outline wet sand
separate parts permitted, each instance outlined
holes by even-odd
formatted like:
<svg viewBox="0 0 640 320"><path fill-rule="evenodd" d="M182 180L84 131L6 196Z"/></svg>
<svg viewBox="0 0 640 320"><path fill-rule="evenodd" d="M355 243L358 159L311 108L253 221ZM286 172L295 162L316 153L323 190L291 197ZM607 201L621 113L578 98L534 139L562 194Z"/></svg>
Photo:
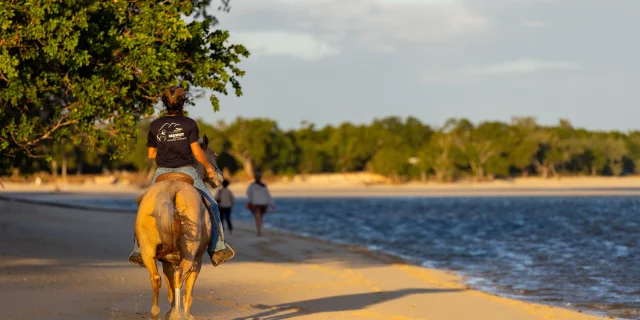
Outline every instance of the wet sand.
<svg viewBox="0 0 640 320"><path fill-rule="evenodd" d="M408 265L388 256L375 254L359 248L342 246L316 240L270 231L261 238L256 237L249 225L240 225L227 240L238 248L238 256L220 267L204 266L196 285L193 312L197 319L425 319L434 320L457 319L518 320L541 319L598 319L602 318L573 311L501 298L466 288L458 277L441 271ZM54 207L0 200L0 319L148 319L152 293L146 269L130 265L126 260L131 248L134 214ZM168 308L165 282L160 296L162 315Z"/></svg>

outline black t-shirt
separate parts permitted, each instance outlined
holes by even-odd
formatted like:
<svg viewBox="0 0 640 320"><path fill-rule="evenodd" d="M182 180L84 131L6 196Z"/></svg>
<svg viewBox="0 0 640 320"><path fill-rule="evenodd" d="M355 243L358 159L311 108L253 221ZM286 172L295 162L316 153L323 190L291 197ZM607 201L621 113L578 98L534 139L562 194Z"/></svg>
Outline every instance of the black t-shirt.
<svg viewBox="0 0 640 320"><path fill-rule="evenodd" d="M195 158L190 147L190 144L199 140L199 130L197 124L193 119L183 116L163 116L151 122L147 142L147 147L157 148L156 164L160 167L175 168L186 166L190 166L195 164Z"/></svg>

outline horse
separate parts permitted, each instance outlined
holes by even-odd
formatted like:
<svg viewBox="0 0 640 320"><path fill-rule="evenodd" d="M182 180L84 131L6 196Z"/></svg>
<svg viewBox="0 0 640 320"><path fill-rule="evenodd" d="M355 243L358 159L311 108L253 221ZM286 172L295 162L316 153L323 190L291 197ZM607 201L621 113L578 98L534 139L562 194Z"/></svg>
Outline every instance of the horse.
<svg viewBox="0 0 640 320"><path fill-rule="evenodd" d="M156 183L150 186L140 201L135 224L135 233L140 247L141 255L145 266L149 272L154 295L151 311L152 317L157 318L160 312L158 304L158 297L161 281L155 259L162 261L163 270L168 288L168 297L171 307L164 318L169 319L194 319L190 312L193 299L192 291L202 265L202 258L211 237L211 226L217 227L216 222L211 221L203 198L197 189L188 183L193 183L191 177L184 175L178 180L162 180L159 176ZM216 180L208 182L216 187L220 186L222 179L222 175L216 163L217 154L208 147L208 139L205 134L199 142L208 160L216 171ZM201 177L207 177L204 167L198 163L196 168ZM180 293L183 283L186 283L185 292L181 301ZM177 259L164 259L171 255L180 257ZM180 313L180 302L184 305L184 313ZM170 173L175 177L181 174Z"/></svg>

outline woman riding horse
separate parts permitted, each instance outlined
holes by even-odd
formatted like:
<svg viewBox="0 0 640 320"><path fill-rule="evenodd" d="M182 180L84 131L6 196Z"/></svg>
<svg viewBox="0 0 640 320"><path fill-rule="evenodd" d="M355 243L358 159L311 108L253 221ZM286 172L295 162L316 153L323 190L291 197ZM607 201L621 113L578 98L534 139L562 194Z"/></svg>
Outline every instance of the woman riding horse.
<svg viewBox="0 0 640 320"><path fill-rule="evenodd" d="M196 160L205 168L207 177L212 180L216 179L216 171L208 160L199 143L199 130L196 122L192 119L183 115L183 109L186 98L184 89L180 87L172 87L165 90L162 96L162 102L166 108L167 114L151 122L147 140L148 157L155 160L158 167L153 178L152 183L162 174L172 172L184 173L193 179L193 185L211 204L209 212L211 223L211 238L207 250L213 263L215 267L233 257L233 251L227 250L222 231L222 227L217 227L221 221L217 203L199 175L195 166ZM134 249L129 258L130 263L140 266L144 266L137 241L134 236Z"/></svg>

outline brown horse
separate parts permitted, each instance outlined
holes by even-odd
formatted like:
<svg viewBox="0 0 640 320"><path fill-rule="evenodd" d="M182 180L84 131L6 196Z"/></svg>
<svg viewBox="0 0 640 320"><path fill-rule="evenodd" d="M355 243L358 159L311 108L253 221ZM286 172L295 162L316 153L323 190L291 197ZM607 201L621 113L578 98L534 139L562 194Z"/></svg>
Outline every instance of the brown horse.
<svg viewBox="0 0 640 320"><path fill-rule="evenodd" d="M182 319L183 314L186 319L193 319L190 310L193 300L192 293L194 285L202 265L202 256L206 249L211 235L211 226L216 227L215 222L211 221L202 197L197 189L188 183L183 181L164 180L151 185L143 197L140 203L135 226L135 231L144 264L149 272L154 295L151 313L154 318L159 315L158 296L161 282L156 263L156 258L162 262L166 283L168 287L168 297L171 304L171 309L166 315L166 319ZM206 155L208 160L216 170L216 181L207 181L217 187L221 184L222 174L216 164L216 154L208 146L208 139L205 135L199 144ZM164 259L169 255L179 255L179 262L173 262L169 259ZM202 178L206 176L204 168L198 164L198 171ZM186 283L184 297L180 299L180 294L183 283ZM179 312L181 301L184 307L184 313Z"/></svg>

